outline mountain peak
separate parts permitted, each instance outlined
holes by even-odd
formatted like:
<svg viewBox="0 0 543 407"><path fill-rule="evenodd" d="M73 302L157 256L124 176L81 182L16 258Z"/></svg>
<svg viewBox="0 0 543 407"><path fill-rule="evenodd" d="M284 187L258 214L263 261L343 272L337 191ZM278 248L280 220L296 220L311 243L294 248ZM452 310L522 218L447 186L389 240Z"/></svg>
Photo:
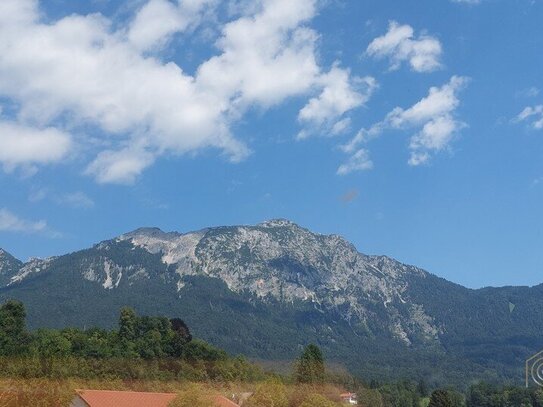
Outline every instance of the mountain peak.
<svg viewBox="0 0 543 407"><path fill-rule="evenodd" d="M122 240L128 240L134 238L153 238L164 239L173 235L177 236L179 234L176 232L165 232L161 229L157 227L141 227L118 237Z"/></svg>
<svg viewBox="0 0 543 407"><path fill-rule="evenodd" d="M18 260L8 252L2 248L0 248L0 261L1 259Z"/></svg>
<svg viewBox="0 0 543 407"><path fill-rule="evenodd" d="M141 227L131 232L128 233L133 234L140 234L153 235L166 233L157 227Z"/></svg>
<svg viewBox="0 0 543 407"><path fill-rule="evenodd" d="M271 219L263 222L258 225L258 226L267 227L300 227L297 224L287 219L281 218L277 218L275 219Z"/></svg>
<svg viewBox="0 0 543 407"><path fill-rule="evenodd" d="M18 272L18 270L23 266L22 262L0 247L0 285L5 284L9 279L13 275Z"/></svg>

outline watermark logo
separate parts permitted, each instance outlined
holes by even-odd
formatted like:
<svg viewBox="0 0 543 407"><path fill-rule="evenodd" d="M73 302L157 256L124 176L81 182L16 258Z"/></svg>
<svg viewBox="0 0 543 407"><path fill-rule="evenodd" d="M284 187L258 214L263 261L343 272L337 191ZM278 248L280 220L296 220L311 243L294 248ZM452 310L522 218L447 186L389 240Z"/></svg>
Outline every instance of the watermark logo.
<svg viewBox="0 0 543 407"><path fill-rule="evenodd" d="M525 367L525 373L526 387L529 387L530 383L534 383L539 386L543 387L543 350L532 356L526 360Z"/></svg>

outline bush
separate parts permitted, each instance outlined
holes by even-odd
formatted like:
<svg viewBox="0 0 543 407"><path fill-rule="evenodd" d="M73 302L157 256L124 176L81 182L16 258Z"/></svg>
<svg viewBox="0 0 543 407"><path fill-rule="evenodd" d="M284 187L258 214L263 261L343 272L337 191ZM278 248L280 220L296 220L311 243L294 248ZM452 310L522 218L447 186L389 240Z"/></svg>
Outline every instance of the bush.
<svg viewBox="0 0 543 407"><path fill-rule="evenodd" d="M340 405L339 404L332 401L319 394L310 394L306 399L299 407L337 407Z"/></svg>
<svg viewBox="0 0 543 407"><path fill-rule="evenodd" d="M169 405L169 407L214 407L213 398L206 389L202 386L195 384L190 384L187 389L179 393L176 399L172 401Z"/></svg>

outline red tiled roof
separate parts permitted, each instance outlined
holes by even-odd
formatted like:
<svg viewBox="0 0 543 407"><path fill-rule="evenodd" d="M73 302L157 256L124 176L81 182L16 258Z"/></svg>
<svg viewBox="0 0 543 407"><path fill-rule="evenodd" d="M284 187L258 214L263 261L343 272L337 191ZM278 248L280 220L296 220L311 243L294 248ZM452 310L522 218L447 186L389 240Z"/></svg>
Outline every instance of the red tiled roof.
<svg viewBox="0 0 543 407"><path fill-rule="evenodd" d="M142 392L120 391L92 390L76 390L77 394L91 407L167 407L170 402L176 398L177 394L171 393L154 393Z"/></svg>
<svg viewBox="0 0 543 407"><path fill-rule="evenodd" d="M230 400L223 396L216 396L214 401L216 407L239 407L239 405Z"/></svg>

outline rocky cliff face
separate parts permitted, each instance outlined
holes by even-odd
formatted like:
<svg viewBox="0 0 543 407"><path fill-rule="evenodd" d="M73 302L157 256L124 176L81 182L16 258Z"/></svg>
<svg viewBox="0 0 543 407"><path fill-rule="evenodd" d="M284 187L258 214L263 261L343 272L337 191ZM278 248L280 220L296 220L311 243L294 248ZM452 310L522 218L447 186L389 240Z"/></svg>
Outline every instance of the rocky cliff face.
<svg viewBox="0 0 543 407"><path fill-rule="evenodd" d="M408 295L409 278L413 276L425 277L427 273L415 267L407 266L383 256L367 256L358 252L354 246L341 237L334 235L326 236L313 233L287 220L272 220L255 226L245 226L214 228L187 234L165 233L157 229L140 229L119 238L153 253L161 255L162 262L175 268L178 277L177 288L182 289L184 276L201 274L220 279L234 292L249 292L262 299L271 298L283 302L307 301L326 312L332 309L348 321L354 319L366 324L372 319L386 317L389 331L396 337L409 344L411 335L417 334L429 339L436 339L439 329L421 305L412 302ZM375 308L383 310L376 316Z"/></svg>

